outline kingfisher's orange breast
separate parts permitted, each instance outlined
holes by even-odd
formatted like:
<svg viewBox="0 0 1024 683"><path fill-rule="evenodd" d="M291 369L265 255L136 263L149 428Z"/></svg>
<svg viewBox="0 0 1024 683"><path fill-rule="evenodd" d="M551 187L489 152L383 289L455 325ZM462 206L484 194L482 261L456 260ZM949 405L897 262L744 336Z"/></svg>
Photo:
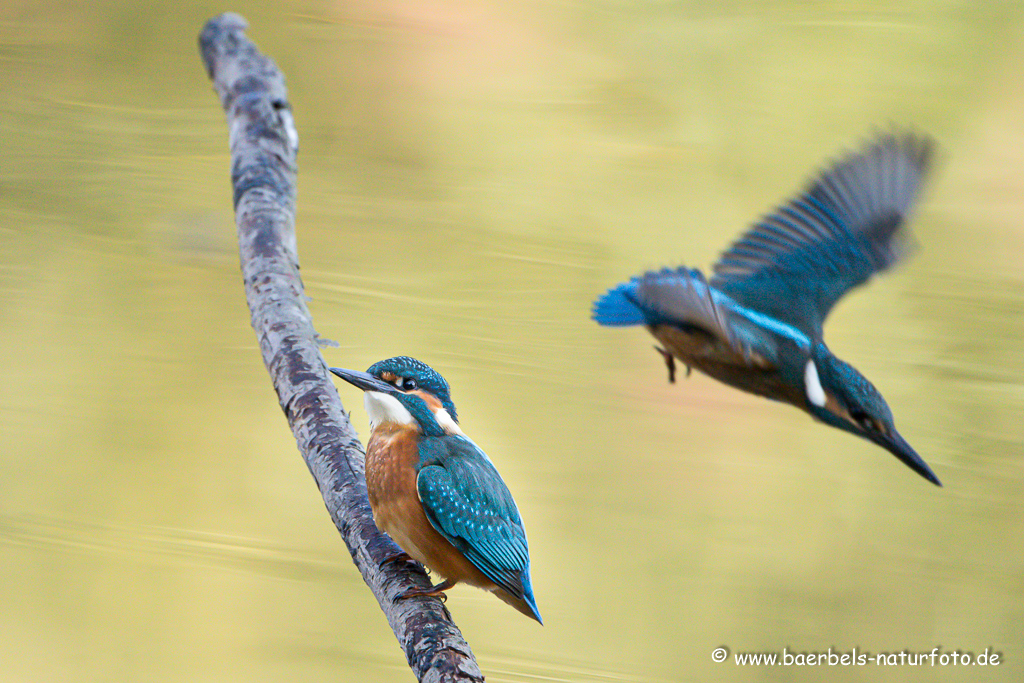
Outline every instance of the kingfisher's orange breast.
<svg viewBox="0 0 1024 683"><path fill-rule="evenodd" d="M427 518L418 494L417 481L419 454L418 444L420 435L418 428L412 425L391 423L379 425L371 434L366 451L366 476L369 498L376 525L388 534L408 554L445 578L492 590L497 586L488 579L457 549L434 528Z"/></svg>
<svg viewBox="0 0 1024 683"><path fill-rule="evenodd" d="M703 331L690 332L673 325L656 325L647 327L653 336L657 339L679 360L724 383L750 393L789 403L805 410L806 397L799 388L783 381L776 367L760 354L752 353L746 358L725 341Z"/></svg>
<svg viewBox="0 0 1024 683"><path fill-rule="evenodd" d="M387 508L393 507L392 501L410 496L418 501L416 490L417 465L419 457L418 448L418 431L414 426L398 424L385 424L373 430L367 447L366 468L366 476L369 498L376 517L379 509L383 512ZM383 527L381 520L377 520L378 526Z"/></svg>

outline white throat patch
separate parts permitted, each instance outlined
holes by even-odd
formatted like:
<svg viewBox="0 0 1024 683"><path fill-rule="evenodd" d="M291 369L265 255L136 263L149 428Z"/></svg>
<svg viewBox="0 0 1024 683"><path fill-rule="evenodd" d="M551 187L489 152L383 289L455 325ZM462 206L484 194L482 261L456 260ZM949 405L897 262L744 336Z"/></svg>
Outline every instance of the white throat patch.
<svg viewBox="0 0 1024 683"><path fill-rule="evenodd" d="M813 359L809 359L805 368L804 376L805 388L808 400L814 405L818 407L824 407L826 402L826 397L825 392L821 384L816 366Z"/></svg>
<svg viewBox="0 0 1024 683"><path fill-rule="evenodd" d="M384 423L414 424L415 420L411 414L400 401L393 396L382 392L368 391L364 393L364 405L367 412L372 429Z"/></svg>

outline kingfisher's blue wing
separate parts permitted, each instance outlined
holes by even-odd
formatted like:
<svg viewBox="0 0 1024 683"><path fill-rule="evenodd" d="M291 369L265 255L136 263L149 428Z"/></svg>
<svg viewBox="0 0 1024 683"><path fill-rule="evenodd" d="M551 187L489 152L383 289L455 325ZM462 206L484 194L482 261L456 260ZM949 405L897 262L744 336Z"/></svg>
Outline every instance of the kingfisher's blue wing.
<svg viewBox="0 0 1024 683"><path fill-rule="evenodd" d="M813 338L821 339L821 325L833 305L849 290L896 263L906 252L911 238L903 226L930 165L933 147L930 139L912 134L887 133L880 135L864 149L840 159L811 183L808 189L760 221L729 248L715 266L710 284L748 308L760 311L799 328Z"/></svg>
<svg viewBox="0 0 1024 683"><path fill-rule="evenodd" d="M483 574L517 598L526 599L536 611L529 579L529 553L525 531L517 508L510 492L490 460L472 441L462 436L425 437L420 444L421 467L417 480L418 493L427 516L433 527L465 555Z"/></svg>
<svg viewBox="0 0 1024 683"><path fill-rule="evenodd" d="M748 359L755 354L770 362L774 361L775 349L749 318L736 312L734 303L713 290L699 270L682 267L645 273L613 288L595 302L592 316L599 324L607 326L652 325L669 324L684 327L696 327L725 342L737 353Z"/></svg>

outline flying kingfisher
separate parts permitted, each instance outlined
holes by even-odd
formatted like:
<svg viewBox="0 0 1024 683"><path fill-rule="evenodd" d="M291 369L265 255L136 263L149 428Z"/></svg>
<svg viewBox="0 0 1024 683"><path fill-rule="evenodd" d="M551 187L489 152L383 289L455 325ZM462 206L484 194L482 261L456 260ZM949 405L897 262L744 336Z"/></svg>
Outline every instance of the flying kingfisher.
<svg viewBox="0 0 1024 683"><path fill-rule="evenodd" d="M822 323L833 306L848 291L899 261L907 252L912 239L904 225L934 155L930 138L893 131L879 134L858 152L846 154L814 179L806 189L748 230L720 257L709 280L698 270L684 267L649 272L614 287L594 303L593 319L603 326L644 325L665 348L656 347L668 366L670 381L674 381L675 359L735 388L799 407L821 421L879 444L930 482L941 486L939 479L896 430L889 406L874 386L850 365L833 355L822 339Z"/></svg>
<svg viewBox="0 0 1024 683"><path fill-rule="evenodd" d="M406 554L445 579L427 590L411 589L399 597L440 596L460 581L487 590L529 617L543 623L531 587L529 551L524 527L511 493L487 455L461 430L447 381L432 368L414 358L400 356L377 362L364 372L331 367L331 372L364 391L364 403L372 427L366 453L366 476L369 498L377 526L390 535Z"/></svg>

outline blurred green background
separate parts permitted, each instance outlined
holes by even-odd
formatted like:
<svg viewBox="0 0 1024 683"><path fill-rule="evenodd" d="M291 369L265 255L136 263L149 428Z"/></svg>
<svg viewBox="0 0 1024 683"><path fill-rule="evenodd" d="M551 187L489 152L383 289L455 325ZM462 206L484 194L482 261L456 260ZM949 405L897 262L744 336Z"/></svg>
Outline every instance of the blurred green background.
<svg viewBox="0 0 1024 683"><path fill-rule="evenodd" d="M0 679L12 681L409 681L404 657L337 535L278 407L249 322L237 264L224 116L198 59L196 37L206 19L229 8L247 16L250 35L285 71L301 139L298 232L301 263L317 330L341 345L324 352L331 365L360 368L397 353L417 356L449 378L465 430L490 454L515 494L529 531L543 629L479 590L459 586L447 602L491 681L1021 681L1024 652L1024 9L1020 2L537 2L357 0L349 3L6 2L0 5L0 375ZM874 381L895 411L898 427L947 485L936 490L878 447L697 375L671 386L645 331L601 329L589 320L590 302L608 287L646 268L683 264L705 267L752 220L794 191L828 159L893 122L934 134L942 156L913 223L922 250L910 263L840 303L825 331L832 349ZM1005 663L988 668L742 667L710 661L720 644L732 650L1000 651ZM361 435L368 430L359 392L345 385L340 393Z"/></svg>

